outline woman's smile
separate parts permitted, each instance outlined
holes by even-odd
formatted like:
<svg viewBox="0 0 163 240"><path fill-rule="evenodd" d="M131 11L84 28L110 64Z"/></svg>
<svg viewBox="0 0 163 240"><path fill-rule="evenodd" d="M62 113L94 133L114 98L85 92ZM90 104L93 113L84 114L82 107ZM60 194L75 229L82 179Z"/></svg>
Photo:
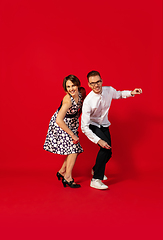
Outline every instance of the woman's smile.
<svg viewBox="0 0 163 240"><path fill-rule="evenodd" d="M66 83L66 86L67 92L73 96L77 94L78 92L78 86L74 85L69 79Z"/></svg>

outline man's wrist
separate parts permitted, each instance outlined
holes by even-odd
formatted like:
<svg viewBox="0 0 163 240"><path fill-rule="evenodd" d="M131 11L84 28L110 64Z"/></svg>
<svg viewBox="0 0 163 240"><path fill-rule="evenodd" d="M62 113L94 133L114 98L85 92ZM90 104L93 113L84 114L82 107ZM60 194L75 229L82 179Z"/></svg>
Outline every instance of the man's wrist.
<svg viewBox="0 0 163 240"><path fill-rule="evenodd" d="M99 144L97 143L101 140L96 134L96 138L94 142L95 144Z"/></svg>

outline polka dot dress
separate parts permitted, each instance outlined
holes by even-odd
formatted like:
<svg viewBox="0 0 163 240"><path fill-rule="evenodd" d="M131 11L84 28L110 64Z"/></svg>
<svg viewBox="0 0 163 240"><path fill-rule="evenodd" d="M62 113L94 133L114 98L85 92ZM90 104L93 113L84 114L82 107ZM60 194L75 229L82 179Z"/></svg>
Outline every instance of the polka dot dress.
<svg viewBox="0 0 163 240"><path fill-rule="evenodd" d="M54 114L51 119L49 124L49 128L47 134L43 148L47 151L57 154L64 155L68 155L74 153L79 153L83 152L83 150L79 142L76 144L74 144L70 135L62 129L60 128L56 122L56 118L60 108L54 113ZM82 103L82 98L80 92L79 95L79 99L77 104L71 95L71 99L72 105L67 112L64 121L66 124L77 137L78 135L78 130L79 124L78 115L78 111L81 107Z"/></svg>

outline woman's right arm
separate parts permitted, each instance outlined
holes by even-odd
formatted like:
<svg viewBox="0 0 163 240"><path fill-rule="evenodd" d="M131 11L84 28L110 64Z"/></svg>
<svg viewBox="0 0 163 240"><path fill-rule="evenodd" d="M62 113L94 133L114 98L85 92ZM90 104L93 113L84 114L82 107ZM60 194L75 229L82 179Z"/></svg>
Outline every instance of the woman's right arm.
<svg viewBox="0 0 163 240"><path fill-rule="evenodd" d="M68 95L66 95L63 100L61 109L59 110L56 120L56 122L59 126L61 128L71 136L73 140L73 143L77 144L79 140L79 139L68 127L64 121L64 118L68 110L71 106L72 102L71 104L70 96Z"/></svg>

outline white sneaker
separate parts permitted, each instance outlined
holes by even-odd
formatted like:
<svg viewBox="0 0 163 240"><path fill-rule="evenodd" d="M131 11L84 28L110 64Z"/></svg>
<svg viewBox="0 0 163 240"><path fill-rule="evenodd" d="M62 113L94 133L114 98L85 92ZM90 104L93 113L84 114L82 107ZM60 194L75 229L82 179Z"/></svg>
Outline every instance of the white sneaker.
<svg viewBox="0 0 163 240"><path fill-rule="evenodd" d="M108 179L104 174L103 180L107 180ZM92 175L94 175L94 172L92 168L92 173L91 171Z"/></svg>
<svg viewBox="0 0 163 240"><path fill-rule="evenodd" d="M108 179L104 174L103 180L107 180Z"/></svg>
<svg viewBox="0 0 163 240"><path fill-rule="evenodd" d="M108 186L102 183L103 182L99 179L96 179L92 178L90 185L92 187L98 189L102 189L100 190L104 189L108 189Z"/></svg>

